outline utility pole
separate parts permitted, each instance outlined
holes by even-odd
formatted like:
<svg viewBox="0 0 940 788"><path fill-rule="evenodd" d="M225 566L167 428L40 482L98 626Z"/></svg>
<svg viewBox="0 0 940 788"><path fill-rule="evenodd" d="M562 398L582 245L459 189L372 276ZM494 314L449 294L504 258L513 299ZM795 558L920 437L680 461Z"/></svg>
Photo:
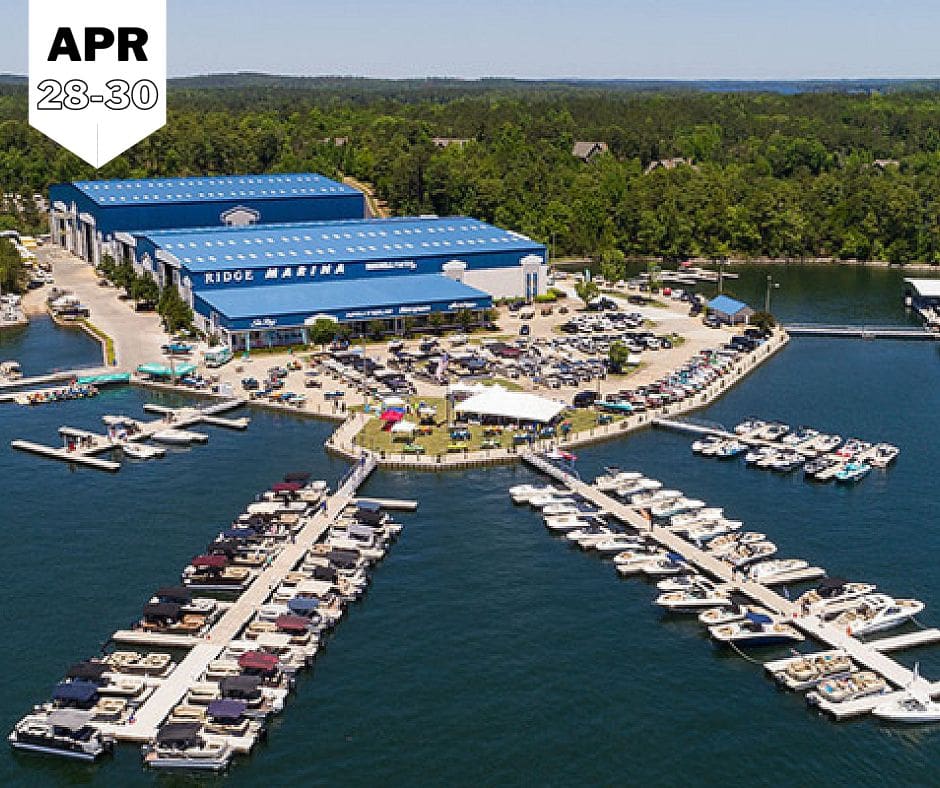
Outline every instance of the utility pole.
<svg viewBox="0 0 940 788"><path fill-rule="evenodd" d="M780 288L780 284L774 281L771 275L767 275L767 285L765 297L765 312L771 313L771 296L772 290Z"/></svg>

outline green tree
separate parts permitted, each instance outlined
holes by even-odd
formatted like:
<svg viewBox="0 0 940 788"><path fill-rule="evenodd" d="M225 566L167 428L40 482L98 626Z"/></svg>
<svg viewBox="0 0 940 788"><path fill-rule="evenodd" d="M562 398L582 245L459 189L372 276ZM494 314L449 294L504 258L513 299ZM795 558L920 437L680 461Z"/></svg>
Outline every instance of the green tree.
<svg viewBox="0 0 940 788"><path fill-rule="evenodd" d="M324 346L332 342L337 334L338 325L335 321L325 318L319 318L314 321L313 325L307 328L307 334L310 342L317 345Z"/></svg>
<svg viewBox="0 0 940 788"><path fill-rule="evenodd" d="M368 327L368 334L373 339L380 339L383 337L386 330L386 324L384 320L377 319L369 322Z"/></svg>
<svg viewBox="0 0 940 788"><path fill-rule="evenodd" d="M582 280L576 283L575 288L576 293L581 300L586 304L598 296L600 292L598 285L592 280Z"/></svg>
<svg viewBox="0 0 940 788"><path fill-rule="evenodd" d="M145 303L156 304L160 297L160 291L159 287L155 281L150 275L145 273L135 277L130 288L129 294L137 303Z"/></svg>
<svg viewBox="0 0 940 788"><path fill-rule="evenodd" d="M763 331L768 331L773 329L776 325L776 320L772 314L768 312L761 310L756 312L750 317L749 324Z"/></svg>
<svg viewBox="0 0 940 788"><path fill-rule="evenodd" d="M630 355L629 349L625 343L619 341L612 343L608 355L610 369L617 374L622 373L626 366Z"/></svg>
<svg viewBox="0 0 940 788"><path fill-rule="evenodd" d="M5 293L21 293L25 290L28 280L28 274L26 266L12 242L5 238L0 238L0 288Z"/></svg>

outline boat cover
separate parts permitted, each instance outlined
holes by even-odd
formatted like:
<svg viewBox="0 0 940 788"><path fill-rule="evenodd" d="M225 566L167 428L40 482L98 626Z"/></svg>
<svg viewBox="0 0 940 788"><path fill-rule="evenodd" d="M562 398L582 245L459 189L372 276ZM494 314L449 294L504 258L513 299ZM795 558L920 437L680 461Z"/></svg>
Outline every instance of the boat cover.
<svg viewBox="0 0 940 788"><path fill-rule="evenodd" d="M752 612L748 612L746 615L747 620L753 623L758 624L772 624L772 619L768 616L763 614Z"/></svg>
<svg viewBox="0 0 940 788"><path fill-rule="evenodd" d="M825 598L835 596L841 593L848 581L843 578L828 578L820 583L817 592L820 596Z"/></svg>
<svg viewBox="0 0 940 788"><path fill-rule="evenodd" d="M195 745L199 743L199 739L198 734L201 727L200 723L170 723L161 727L157 733L156 739L157 743L167 745Z"/></svg>
<svg viewBox="0 0 940 788"><path fill-rule="evenodd" d="M97 697L99 687L95 684L81 679L76 681L58 683L53 693L53 699L57 701L62 701L82 703L89 703Z"/></svg>
<svg viewBox="0 0 940 788"><path fill-rule="evenodd" d="M174 619L179 618L181 607L179 604L170 602L162 602L160 603L149 603L144 606L143 613L145 617L151 618Z"/></svg>
<svg viewBox="0 0 940 788"><path fill-rule="evenodd" d="M228 720L235 721L240 719L243 715L247 708L247 704L243 701L237 700L225 699L212 701L208 704L207 711L208 716L216 720Z"/></svg>
<svg viewBox="0 0 940 788"><path fill-rule="evenodd" d="M294 472L284 475L284 482L295 482L303 484L307 483L313 477L309 472Z"/></svg>
<svg viewBox="0 0 940 788"><path fill-rule="evenodd" d="M252 528L248 527L246 528L234 528L223 531L220 536L227 540L233 539L238 540L244 540L251 539L257 536L257 532Z"/></svg>
<svg viewBox="0 0 940 788"><path fill-rule="evenodd" d="M255 697L259 694L261 683L261 679L254 676L235 676L222 678L219 684L221 693L224 698L250 698Z"/></svg>
<svg viewBox="0 0 940 788"><path fill-rule="evenodd" d="M326 581L335 582L338 576L337 568L330 566L315 566L312 571L313 579Z"/></svg>
<svg viewBox="0 0 940 788"><path fill-rule="evenodd" d="M159 588L155 594L155 596L164 602L189 603L192 599L192 592L184 586L176 586L168 586Z"/></svg>
<svg viewBox="0 0 940 788"><path fill-rule="evenodd" d="M303 485L298 482L280 482L282 483L277 483L272 486L272 492L279 493L291 493L300 491L302 489Z"/></svg>
<svg viewBox="0 0 940 788"><path fill-rule="evenodd" d="M191 562L191 565L196 568L225 568L228 564L228 559L223 555L203 555L195 557Z"/></svg>
<svg viewBox="0 0 940 788"><path fill-rule="evenodd" d="M238 662L239 667L245 670L271 671L276 669L280 664L278 659L275 655L259 651L251 651L243 654L239 657Z"/></svg>
<svg viewBox="0 0 940 788"><path fill-rule="evenodd" d="M357 505L358 511L377 512L381 510L381 504L375 501L365 500L360 500Z"/></svg>
<svg viewBox="0 0 940 788"><path fill-rule="evenodd" d="M685 559L681 555L674 552L668 552L667 557L670 561L677 562L683 562Z"/></svg>
<svg viewBox="0 0 940 788"><path fill-rule="evenodd" d="M207 554L212 555L223 555L230 558L237 554L240 546L236 540L219 539L211 543L207 547Z"/></svg>
<svg viewBox="0 0 940 788"><path fill-rule="evenodd" d="M310 624L310 620L301 616L293 615L281 615L275 621L275 626L280 630L286 632L291 632L302 633L308 631Z"/></svg>
<svg viewBox="0 0 940 788"><path fill-rule="evenodd" d="M73 664L66 673L66 678L71 679L82 679L92 681L98 681L102 678L103 674L110 670L109 666L99 662L87 661Z"/></svg>
<svg viewBox="0 0 940 788"><path fill-rule="evenodd" d="M288 608L294 613L306 615L316 612L320 603L319 599L308 597L294 597L288 601Z"/></svg>

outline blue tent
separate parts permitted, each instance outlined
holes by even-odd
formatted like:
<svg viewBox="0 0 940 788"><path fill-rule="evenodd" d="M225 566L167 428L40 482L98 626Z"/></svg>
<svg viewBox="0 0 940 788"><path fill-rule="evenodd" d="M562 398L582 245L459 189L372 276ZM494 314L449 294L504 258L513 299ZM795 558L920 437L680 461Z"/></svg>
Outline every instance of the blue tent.
<svg viewBox="0 0 940 788"><path fill-rule="evenodd" d="M296 597L288 600L288 608L294 613L302 615L309 615L317 611L321 600L315 598L303 597Z"/></svg>
<svg viewBox="0 0 940 788"><path fill-rule="evenodd" d="M734 324L742 322L747 322L754 312L746 303L737 300L724 295L719 295L711 300L708 304L708 308L723 322Z"/></svg>
<svg viewBox="0 0 940 788"><path fill-rule="evenodd" d="M98 686L92 682L84 681L74 681L70 682L64 682L57 685L53 693L53 697L54 701L73 702L83 704L88 704L96 698L98 693Z"/></svg>

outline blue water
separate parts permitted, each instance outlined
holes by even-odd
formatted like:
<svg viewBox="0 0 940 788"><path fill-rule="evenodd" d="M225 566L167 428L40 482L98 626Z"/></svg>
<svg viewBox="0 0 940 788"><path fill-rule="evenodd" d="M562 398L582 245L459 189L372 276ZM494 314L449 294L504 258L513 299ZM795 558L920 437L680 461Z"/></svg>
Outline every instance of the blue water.
<svg viewBox="0 0 940 788"><path fill-rule="evenodd" d="M34 316L28 327L0 330L0 361L13 360L20 362L24 376L34 376L65 369L75 369L92 366L102 366L101 344L79 329L59 329L47 316Z"/></svg>
<svg viewBox="0 0 940 788"><path fill-rule="evenodd" d="M354 607L272 728L269 743L218 779L162 778L142 770L136 749L123 746L113 762L83 767L0 751L0 783L5 785L374 784L721 784L800 786L822 782L840 786L936 785L934 753L940 741L940 727L900 731L865 720L837 725L809 711L800 696L778 692L759 667L714 648L693 621L666 618L650 604L656 590L642 581L618 579L612 566L550 537L535 514L508 501L507 487L536 477L519 466L441 475L379 472L364 490L368 494L420 499L419 513L402 516L406 531L379 568L365 603ZM104 412L137 412L153 395L129 389L59 407L0 410L0 471L8 494L0 504L0 521L9 535L0 585L6 668L0 676L0 727L8 728L34 701L44 698L71 661L94 653L108 633L130 622L154 587L173 581L180 568L251 496L288 471L304 469L334 481L345 467L321 451L328 425L258 411L246 434L213 430L209 444L157 462L126 467L115 476L67 468L2 449L12 436L50 440L61 423L93 427ZM770 535L787 556L807 558L837 574L876 582L888 593L917 596L928 603L924 624L940 625L933 469L940 463L940 369L937 348L928 343L902 343L799 339L701 416L730 424L754 414L900 444L898 465L851 488L821 486L692 456L685 437L655 430L581 451L578 466L586 477L610 463L637 468L709 501ZM926 676L940 679L940 648L903 655L906 664L920 658Z"/></svg>

